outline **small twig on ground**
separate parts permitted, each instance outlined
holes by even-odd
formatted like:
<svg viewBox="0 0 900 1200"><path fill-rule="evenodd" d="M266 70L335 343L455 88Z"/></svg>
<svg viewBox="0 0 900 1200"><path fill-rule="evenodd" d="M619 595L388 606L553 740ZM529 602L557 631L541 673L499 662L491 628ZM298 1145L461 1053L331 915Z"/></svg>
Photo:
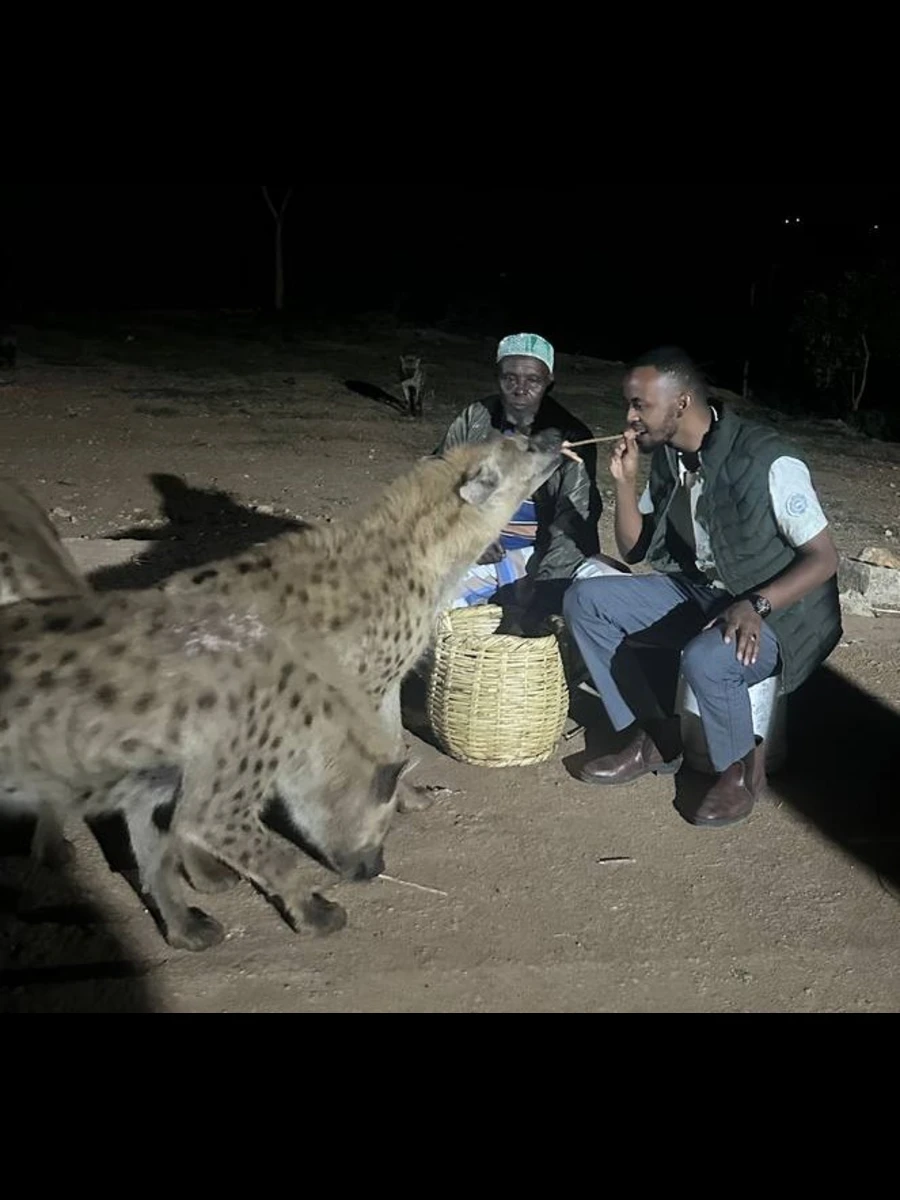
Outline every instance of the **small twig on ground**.
<svg viewBox="0 0 900 1200"><path fill-rule="evenodd" d="M404 880L382 873L376 877L379 879L409 887L417 890L447 898L449 893L438 889Z"/></svg>

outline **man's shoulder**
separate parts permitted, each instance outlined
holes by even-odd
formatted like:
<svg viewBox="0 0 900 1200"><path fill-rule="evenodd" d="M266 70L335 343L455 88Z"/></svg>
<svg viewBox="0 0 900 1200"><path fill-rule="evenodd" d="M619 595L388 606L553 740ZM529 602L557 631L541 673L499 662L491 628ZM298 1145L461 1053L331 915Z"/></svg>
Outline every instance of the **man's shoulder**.
<svg viewBox="0 0 900 1200"><path fill-rule="evenodd" d="M771 461L768 477L770 494L777 507L778 500L784 500L790 515L794 515L805 510L806 505L799 502L798 497L813 498L818 505L818 497L809 466L803 459L791 454L781 454Z"/></svg>
<svg viewBox="0 0 900 1200"><path fill-rule="evenodd" d="M500 410L501 401L499 396L492 395L474 400L463 408L457 415L457 420L462 419L469 423L491 422Z"/></svg>
<svg viewBox="0 0 900 1200"><path fill-rule="evenodd" d="M765 447L780 456L797 458L803 461L803 457L797 446L784 434L776 428L757 419L726 410L723 416L732 426L734 440Z"/></svg>
<svg viewBox="0 0 900 1200"><path fill-rule="evenodd" d="M492 428L498 423L499 397L487 397L470 403L455 416L446 430L436 452L441 452L450 447L466 442L486 440Z"/></svg>

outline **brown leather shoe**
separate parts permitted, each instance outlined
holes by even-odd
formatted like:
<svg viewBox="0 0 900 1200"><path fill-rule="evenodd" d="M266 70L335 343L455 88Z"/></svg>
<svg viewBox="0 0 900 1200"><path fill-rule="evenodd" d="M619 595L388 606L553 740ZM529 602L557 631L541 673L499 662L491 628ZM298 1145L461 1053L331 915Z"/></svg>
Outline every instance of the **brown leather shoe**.
<svg viewBox="0 0 900 1200"><path fill-rule="evenodd" d="M700 827L719 828L739 823L749 817L755 803L766 786L764 743L758 741L756 747L741 760L728 767L719 777L693 815L686 817L693 825Z"/></svg>
<svg viewBox="0 0 900 1200"><path fill-rule="evenodd" d="M681 755L667 762L649 735L642 729L638 729L632 740L618 753L607 755L587 761L580 770L579 777L584 782L601 785L626 784L649 773L664 774L674 774L680 769L682 761Z"/></svg>

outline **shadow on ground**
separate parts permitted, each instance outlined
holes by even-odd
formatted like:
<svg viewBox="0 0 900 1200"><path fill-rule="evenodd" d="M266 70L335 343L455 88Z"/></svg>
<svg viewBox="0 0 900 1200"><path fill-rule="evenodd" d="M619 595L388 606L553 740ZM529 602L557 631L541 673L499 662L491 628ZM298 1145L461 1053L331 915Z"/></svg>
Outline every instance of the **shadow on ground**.
<svg viewBox="0 0 900 1200"><path fill-rule="evenodd" d="M897 747L900 743L900 715L825 665L788 699L788 759L785 769L773 778L770 786L776 802L782 802L875 873L888 892L900 899L900 791L897 784Z"/></svg>
<svg viewBox="0 0 900 1200"><path fill-rule="evenodd" d="M897 787L895 746L900 743L900 715L825 665L787 700L787 756L785 764L769 779L768 802L784 806L874 873L884 889L900 900L900 798ZM693 812L710 785L711 778L689 770L679 773L679 805Z"/></svg>
<svg viewBox="0 0 900 1200"><path fill-rule="evenodd" d="M156 587L179 570L203 565L226 556L238 555L258 543L264 542L288 531L309 528L308 524L295 518L262 513L241 504L221 490L193 488L177 475L153 474L150 479L160 498L165 525L148 530L145 526L123 529L114 534L115 539L147 540L148 552L129 562L101 568L90 574L90 583L99 591Z"/></svg>
<svg viewBox="0 0 900 1200"><path fill-rule="evenodd" d="M400 400L379 386L365 381L348 379L344 381L344 386L353 393L385 405L404 415L409 415L407 404Z"/></svg>
<svg viewBox="0 0 900 1200"><path fill-rule="evenodd" d="M32 867L27 857L32 825L4 820L0 826L0 1014L39 1013L149 1013L161 1011L148 979L156 963L143 961L128 946L118 919L94 899L85 896L74 865L52 870Z"/></svg>
<svg viewBox="0 0 900 1200"><path fill-rule="evenodd" d="M900 715L825 665L787 699L787 763L769 780L769 801L784 805L876 875L884 888L900 900L900 789L897 782L896 748L900 743ZM613 731L598 699L576 692L570 712L587 729L585 749L563 760L570 773L576 776L585 759L619 750L628 738ZM680 802L687 812L696 808L713 778L683 767L677 778ZM715 831L698 831L698 836L715 837Z"/></svg>

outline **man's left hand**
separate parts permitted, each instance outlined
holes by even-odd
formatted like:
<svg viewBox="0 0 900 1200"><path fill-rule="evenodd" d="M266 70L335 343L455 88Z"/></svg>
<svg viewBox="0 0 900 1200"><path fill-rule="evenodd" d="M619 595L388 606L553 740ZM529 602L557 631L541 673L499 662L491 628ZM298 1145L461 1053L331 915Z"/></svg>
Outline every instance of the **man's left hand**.
<svg viewBox="0 0 900 1200"><path fill-rule="evenodd" d="M506 556L506 552L500 539L491 543L477 560L477 565L488 565L495 564L503 560Z"/></svg>
<svg viewBox="0 0 900 1200"><path fill-rule="evenodd" d="M754 665L758 659L761 638L762 619L748 600L739 600L732 604L703 628L708 629L719 623L723 628L723 640L728 645L735 639L737 659L745 666Z"/></svg>

